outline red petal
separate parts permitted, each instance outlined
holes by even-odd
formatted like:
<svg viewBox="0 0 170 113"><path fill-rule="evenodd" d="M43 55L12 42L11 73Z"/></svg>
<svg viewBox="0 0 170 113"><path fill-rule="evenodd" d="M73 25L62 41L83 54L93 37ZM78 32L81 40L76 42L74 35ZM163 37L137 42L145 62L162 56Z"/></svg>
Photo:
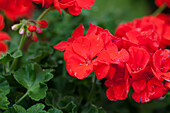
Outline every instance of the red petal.
<svg viewBox="0 0 170 113"><path fill-rule="evenodd" d="M90 9L90 7L94 5L95 0L76 0L76 1L81 8L86 9Z"/></svg>
<svg viewBox="0 0 170 113"><path fill-rule="evenodd" d="M149 80L148 83L148 88L149 90L148 97L152 99L156 99L162 97L163 95L165 90L162 82L156 79L157 78L153 78Z"/></svg>
<svg viewBox="0 0 170 113"><path fill-rule="evenodd" d="M95 35L97 33L97 29L98 27L97 26L92 24L91 22L90 25L90 26L88 30L86 35Z"/></svg>
<svg viewBox="0 0 170 113"><path fill-rule="evenodd" d="M104 48L104 44L103 41L100 36L92 35L88 35L90 36L85 36L90 39L90 45L91 43L89 52L90 53L90 57L93 58Z"/></svg>
<svg viewBox="0 0 170 113"><path fill-rule="evenodd" d="M0 43L0 52L5 52L3 53L7 52L8 47L7 46L5 43L1 42Z"/></svg>
<svg viewBox="0 0 170 113"><path fill-rule="evenodd" d="M75 29L72 35L72 37L76 37L76 38L84 35L84 27L81 23L80 26Z"/></svg>
<svg viewBox="0 0 170 113"><path fill-rule="evenodd" d="M99 79L105 78L110 68L110 57L107 51L105 50L104 49L94 61L94 70L97 77Z"/></svg>
<svg viewBox="0 0 170 113"><path fill-rule="evenodd" d="M137 80L139 81L134 81L132 84L132 86L135 92L138 93L139 93L145 89L146 85L146 80Z"/></svg>
<svg viewBox="0 0 170 113"><path fill-rule="evenodd" d="M11 39L9 35L8 34L4 32L0 32L0 41L6 40L10 40Z"/></svg>
<svg viewBox="0 0 170 113"><path fill-rule="evenodd" d="M85 58L86 58L90 55L88 55L90 52L89 53L90 47L91 44L89 39L85 37L80 37L82 38L78 38L75 40L74 41L72 45L74 51L81 56Z"/></svg>
<svg viewBox="0 0 170 113"><path fill-rule="evenodd" d="M79 15L81 13L82 9L83 8L79 7L76 3L74 6L68 7L68 12L72 15Z"/></svg>
<svg viewBox="0 0 170 113"><path fill-rule="evenodd" d="M0 13L0 29L1 31L4 27L4 19L2 15Z"/></svg>
<svg viewBox="0 0 170 113"><path fill-rule="evenodd" d="M62 15L62 14L60 7L59 2L58 0L54 0L54 7L58 10L61 15Z"/></svg>
<svg viewBox="0 0 170 113"><path fill-rule="evenodd" d="M145 90L139 93L134 92L132 95L132 97L136 102L141 103L139 102L143 103L151 101L152 100L148 97L148 93L146 89Z"/></svg>
<svg viewBox="0 0 170 113"><path fill-rule="evenodd" d="M116 72L116 68L112 66L110 66L110 68L108 72L107 79L111 79L112 80Z"/></svg>
<svg viewBox="0 0 170 113"><path fill-rule="evenodd" d="M140 72L144 70L148 64L150 60L150 56L148 52L143 48L135 47L133 47L133 46L129 48L130 58L128 63L130 67L131 70L135 73L136 73Z"/></svg>
<svg viewBox="0 0 170 113"><path fill-rule="evenodd" d="M66 41L63 41L58 44L54 46L54 48L60 51L64 51L70 44L70 43Z"/></svg>
<svg viewBox="0 0 170 113"><path fill-rule="evenodd" d="M41 25L40 28L44 28L48 27L48 25L47 21L43 20L37 22Z"/></svg>

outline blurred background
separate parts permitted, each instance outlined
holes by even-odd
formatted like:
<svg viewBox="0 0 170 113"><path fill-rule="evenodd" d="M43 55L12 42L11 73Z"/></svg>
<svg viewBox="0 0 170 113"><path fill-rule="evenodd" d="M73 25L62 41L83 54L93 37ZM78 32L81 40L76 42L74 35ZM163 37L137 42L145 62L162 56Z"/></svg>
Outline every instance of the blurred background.
<svg viewBox="0 0 170 113"><path fill-rule="evenodd" d="M67 40L71 35L75 28L79 26L82 22L87 32L90 23L92 23L110 31L113 35L117 26L121 23L131 21L136 18L138 18L152 14L157 8L155 5L154 0L95 0L95 5L89 10L83 10L81 14L77 16L70 15L63 11L62 10L63 16L60 15L57 10L50 12L44 19L48 21L49 27L43 30L44 33L38 35L39 41L38 43L28 40L24 48L25 52L24 58L20 59L20 64L23 65L32 62L37 62L45 68L52 68L56 71L54 73L55 77L48 84L49 89L47 93L47 98L41 101L49 106L56 106L66 112L74 112L75 108L79 113L104 113L104 111L107 113L166 113L170 112L170 97L166 96L164 100L153 100L148 103L137 103L132 99L131 95L133 91L130 91L127 99L122 101L116 101L116 102L108 100L106 96L106 89L107 89L104 85L104 80L97 80L97 84L93 98L92 104L87 104L87 99L92 86L92 79L93 73L84 80L79 80L75 78L70 77L67 72L65 68L65 63L63 57L63 53L53 49L53 46L62 41ZM16 50L21 36L17 33L9 29L11 25L19 21L12 22L5 18L6 24L4 31L7 31L12 38L12 41L9 42L9 51L12 52ZM38 17L44 9L40 5L36 5L36 9L34 14L34 18ZM32 101L27 98L27 103L22 102L25 107L29 107L29 105ZM12 101L12 95L9 95Z"/></svg>

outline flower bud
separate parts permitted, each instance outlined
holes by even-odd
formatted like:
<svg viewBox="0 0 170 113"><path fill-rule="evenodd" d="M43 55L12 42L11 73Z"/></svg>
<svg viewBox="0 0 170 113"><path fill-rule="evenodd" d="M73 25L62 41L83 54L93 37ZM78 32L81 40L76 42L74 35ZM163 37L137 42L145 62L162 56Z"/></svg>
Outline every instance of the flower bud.
<svg viewBox="0 0 170 113"><path fill-rule="evenodd" d="M26 36L29 37L33 36L32 35L32 34L28 29L26 32Z"/></svg>
<svg viewBox="0 0 170 113"><path fill-rule="evenodd" d="M40 24L40 28L44 28L48 27L48 25L47 21L43 20L37 22Z"/></svg>
<svg viewBox="0 0 170 113"><path fill-rule="evenodd" d="M10 28L13 30L18 30L19 29L21 24L15 24Z"/></svg>
<svg viewBox="0 0 170 113"><path fill-rule="evenodd" d="M29 25L28 28L29 31L34 32L35 32L37 28L36 27L35 25Z"/></svg>
<svg viewBox="0 0 170 113"><path fill-rule="evenodd" d="M19 31L19 34L22 35L26 32L25 31L24 27L21 27Z"/></svg>
<svg viewBox="0 0 170 113"><path fill-rule="evenodd" d="M37 28L36 32L40 34L44 32L39 28L37 26Z"/></svg>
<svg viewBox="0 0 170 113"><path fill-rule="evenodd" d="M38 38L36 34L34 33L33 32L32 40L36 42L38 41Z"/></svg>

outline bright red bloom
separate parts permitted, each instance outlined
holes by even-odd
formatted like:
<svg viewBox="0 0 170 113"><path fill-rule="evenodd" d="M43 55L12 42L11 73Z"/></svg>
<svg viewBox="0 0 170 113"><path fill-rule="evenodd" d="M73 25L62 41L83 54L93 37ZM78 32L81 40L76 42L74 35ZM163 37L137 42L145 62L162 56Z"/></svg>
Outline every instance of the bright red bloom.
<svg viewBox="0 0 170 113"><path fill-rule="evenodd" d="M32 4L30 4L28 8L28 5L27 7L23 4L27 3L23 0L17 0L19 1L13 0L0 0L0 10L2 10L9 19L14 20L16 19L24 16L29 17L32 15L32 12L34 8Z"/></svg>
<svg viewBox="0 0 170 113"><path fill-rule="evenodd" d="M93 70L94 68L97 78L101 79L105 77L110 67L109 64L110 62L108 53L106 51L102 51L104 45L102 40L101 37L94 35L86 35L88 36L78 38L70 45L66 49L64 55L64 56L66 63L67 70L71 76L76 77L79 79L82 79L88 76ZM93 58L98 57L95 59Z"/></svg>
<svg viewBox="0 0 170 113"><path fill-rule="evenodd" d="M165 5L166 3L169 8L170 6L170 0L155 0L156 5L160 7L161 6L165 3Z"/></svg>
<svg viewBox="0 0 170 113"><path fill-rule="evenodd" d="M42 3L42 6L46 8L51 7L49 6L53 3L55 8L61 13L59 14L63 14L61 12L61 9L65 9L72 15L78 15L80 14L82 9L90 9L90 7L94 5L95 0L34 0L32 1L38 4Z"/></svg>
<svg viewBox="0 0 170 113"><path fill-rule="evenodd" d="M129 48L129 52L130 56L129 60L126 65L129 72L132 77L132 79L136 79L141 78L142 75L143 77L143 72L146 71L147 67L148 64L150 60L150 56L148 52L143 48L135 47L133 47L133 46Z"/></svg>
<svg viewBox="0 0 170 113"><path fill-rule="evenodd" d="M6 43L5 43L2 41L9 40L10 40L10 38L8 34L4 32L2 32L0 31L0 56L2 51L3 53L7 52L8 46L7 47ZM3 29L4 25L4 19L2 15L0 15L0 29L1 31Z"/></svg>
<svg viewBox="0 0 170 113"><path fill-rule="evenodd" d="M90 23L90 26L88 30L86 35L85 36L88 35L100 35L100 36L102 39L104 43L104 47L105 49L108 48L108 50L111 46L109 45L113 45L110 43L113 43L117 45L119 47L121 47L122 40L119 38L115 37L106 29L102 29L102 28L97 26ZM72 35L73 36L66 41L63 41L58 44L55 46L53 47L56 49L62 51L64 51L66 48L67 47L76 39L79 37L84 36L84 31L85 30L83 25L81 24L80 26L75 29ZM115 50L117 50L118 49L116 46Z"/></svg>
<svg viewBox="0 0 170 113"><path fill-rule="evenodd" d="M131 22L119 25L116 31L115 35L118 37L122 38L123 42L123 47L127 49L132 46L141 46L145 48L150 52L154 52L161 47L162 47L162 45L166 46L167 45L163 43L165 39L168 40L168 36L166 39L165 34L165 30L164 32L165 26L165 22L157 18L152 16L147 16L149 17L144 17L141 19L136 19ZM165 43L170 43L170 39L168 42Z"/></svg>
<svg viewBox="0 0 170 113"><path fill-rule="evenodd" d="M139 91L134 89L134 94L133 92L132 97L136 102L141 103L139 102L143 103L148 102L152 99L157 99L163 96L163 95L165 91L165 89L162 82L153 77L154 78L149 79L148 81L144 81L142 82L138 81L135 83L139 84L134 86L138 88L143 90L141 90Z"/></svg>
<svg viewBox="0 0 170 113"><path fill-rule="evenodd" d="M156 78L160 80L164 80L164 79L168 81L170 81L170 51L167 49L163 50L158 50L154 53L153 58L153 68L152 70Z"/></svg>
<svg viewBox="0 0 170 113"><path fill-rule="evenodd" d="M128 73L126 68L122 68L115 65L112 65L110 71L114 72L109 74L111 75L108 75L113 77L111 80L109 76L108 79L105 83L106 87L109 87L106 92L106 94L109 100L115 101L120 100L126 99L130 88L129 77Z"/></svg>
<svg viewBox="0 0 170 113"><path fill-rule="evenodd" d="M161 14L156 17L164 21L165 23L163 29L163 33L162 34L163 38L162 41L162 45L165 47L170 44L170 31L169 33L170 29L170 15L165 14Z"/></svg>
<svg viewBox="0 0 170 113"><path fill-rule="evenodd" d="M170 25L170 15L168 14L164 14L162 13L160 14L156 17L164 21L166 25L167 24Z"/></svg>

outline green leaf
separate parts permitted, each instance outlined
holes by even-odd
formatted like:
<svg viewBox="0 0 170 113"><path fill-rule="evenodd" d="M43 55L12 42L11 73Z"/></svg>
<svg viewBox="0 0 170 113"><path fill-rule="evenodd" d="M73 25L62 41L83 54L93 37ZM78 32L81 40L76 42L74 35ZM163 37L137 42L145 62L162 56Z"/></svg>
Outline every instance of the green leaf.
<svg viewBox="0 0 170 113"><path fill-rule="evenodd" d="M57 106L61 109L65 111L75 113L77 109L76 100L75 101L74 97L70 96L66 96L66 98L65 96L63 100L62 98L58 103Z"/></svg>
<svg viewBox="0 0 170 113"><path fill-rule="evenodd" d="M42 111L44 111L42 110L46 107L42 104L40 103L35 105L34 105L28 109L27 108L27 113L38 113Z"/></svg>
<svg viewBox="0 0 170 113"><path fill-rule="evenodd" d="M86 104L84 108L83 109L82 113L106 113L104 109L100 107L100 108L93 104Z"/></svg>
<svg viewBox="0 0 170 113"><path fill-rule="evenodd" d="M22 56L22 51L18 51L20 50L16 51L13 55L11 53L3 54L1 55L0 60L0 64L4 64L11 61L16 58L18 58Z"/></svg>
<svg viewBox="0 0 170 113"><path fill-rule="evenodd" d="M2 93L5 95L9 94L10 90L10 87L7 80L2 76L0 74L0 90L2 90Z"/></svg>
<svg viewBox="0 0 170 113"><path fill-rule="evenodd" d="M55 108L53 109L49 109L48 112L51 113L64 113L60 110Z"/></svg>
<svg viewBox="0 0 170 113"><path fill-rule="evenodd" d="M18 58L22 56L23 55L21 50L17 50L12 56L14 57L12 58Z"/></svg>
<svg viewBox="0 0 170 113"><path fill-rule="evenodd" d="M35 105L34 105L29 108L26 110L24 110L26 109L21 106L19 105L14 105L14 108L17 113L39 113L45 111L43 109L46 107L42 104L40 103Z"/></svg>
<svg viewBox="0 0 170 113"><path fill-rule="evenodd" d="M59 96L58 92L54 89L50 89L49 91L48 89L47 95L45 101L46 105L53 107L57 107L57 103L59 98Z"/></svg>
<svg viewBox="0 0 170 113"><path fill-rule="evenodd" d="M6 96L2 90L0 90L0 109L4 109L3 110L7 109L9 104L10 104Z"/></svg>
<svg viewBox="0 0 170 113"><path fill-rule="evenodd" d="M52 70L45 69L47 70L42 69L38 64L29 64L27 65L23 68L20 69L14 73L14 77L17 81L19 83L24 87L27 89L28 94L30 98L36 101L40 101L39 100L44 98L46 96L46 92L48 88L46 84L45 83L49 81L49 80L53 78L53 74L51 74L51 72Z"/></svg>
<svg viewBox="0 0 170 113"><path fill-rule="evenodd" d="M74 82L73 81L69 81L69 79L65 77L61 76L57 77L55 77L54 81L53 79L55 89L56 89L58 93L65 94L73 94L75 90L76 86Z"/></svg>
<svg viewBox="0 0 170 113"><path fill-rule="evenodd" d="M10 107L3 113L17 113L14 108L15 107Z"/></svg>
<svg viewBox="0 0 170 113"><path fill-rule="evenodd" d="M16 112L19 113L27 113L27 112L22 106L18 105L15 105L13 106Z"/></svg>
<svg viewBox="0 0 170 113"><path fill-rule="evenodd" d="M13 58L11 54L7 53L8 54L2 54L2 56L0 58L0 64L4 64L11 61L12 59L13 61Z"/></svg>

